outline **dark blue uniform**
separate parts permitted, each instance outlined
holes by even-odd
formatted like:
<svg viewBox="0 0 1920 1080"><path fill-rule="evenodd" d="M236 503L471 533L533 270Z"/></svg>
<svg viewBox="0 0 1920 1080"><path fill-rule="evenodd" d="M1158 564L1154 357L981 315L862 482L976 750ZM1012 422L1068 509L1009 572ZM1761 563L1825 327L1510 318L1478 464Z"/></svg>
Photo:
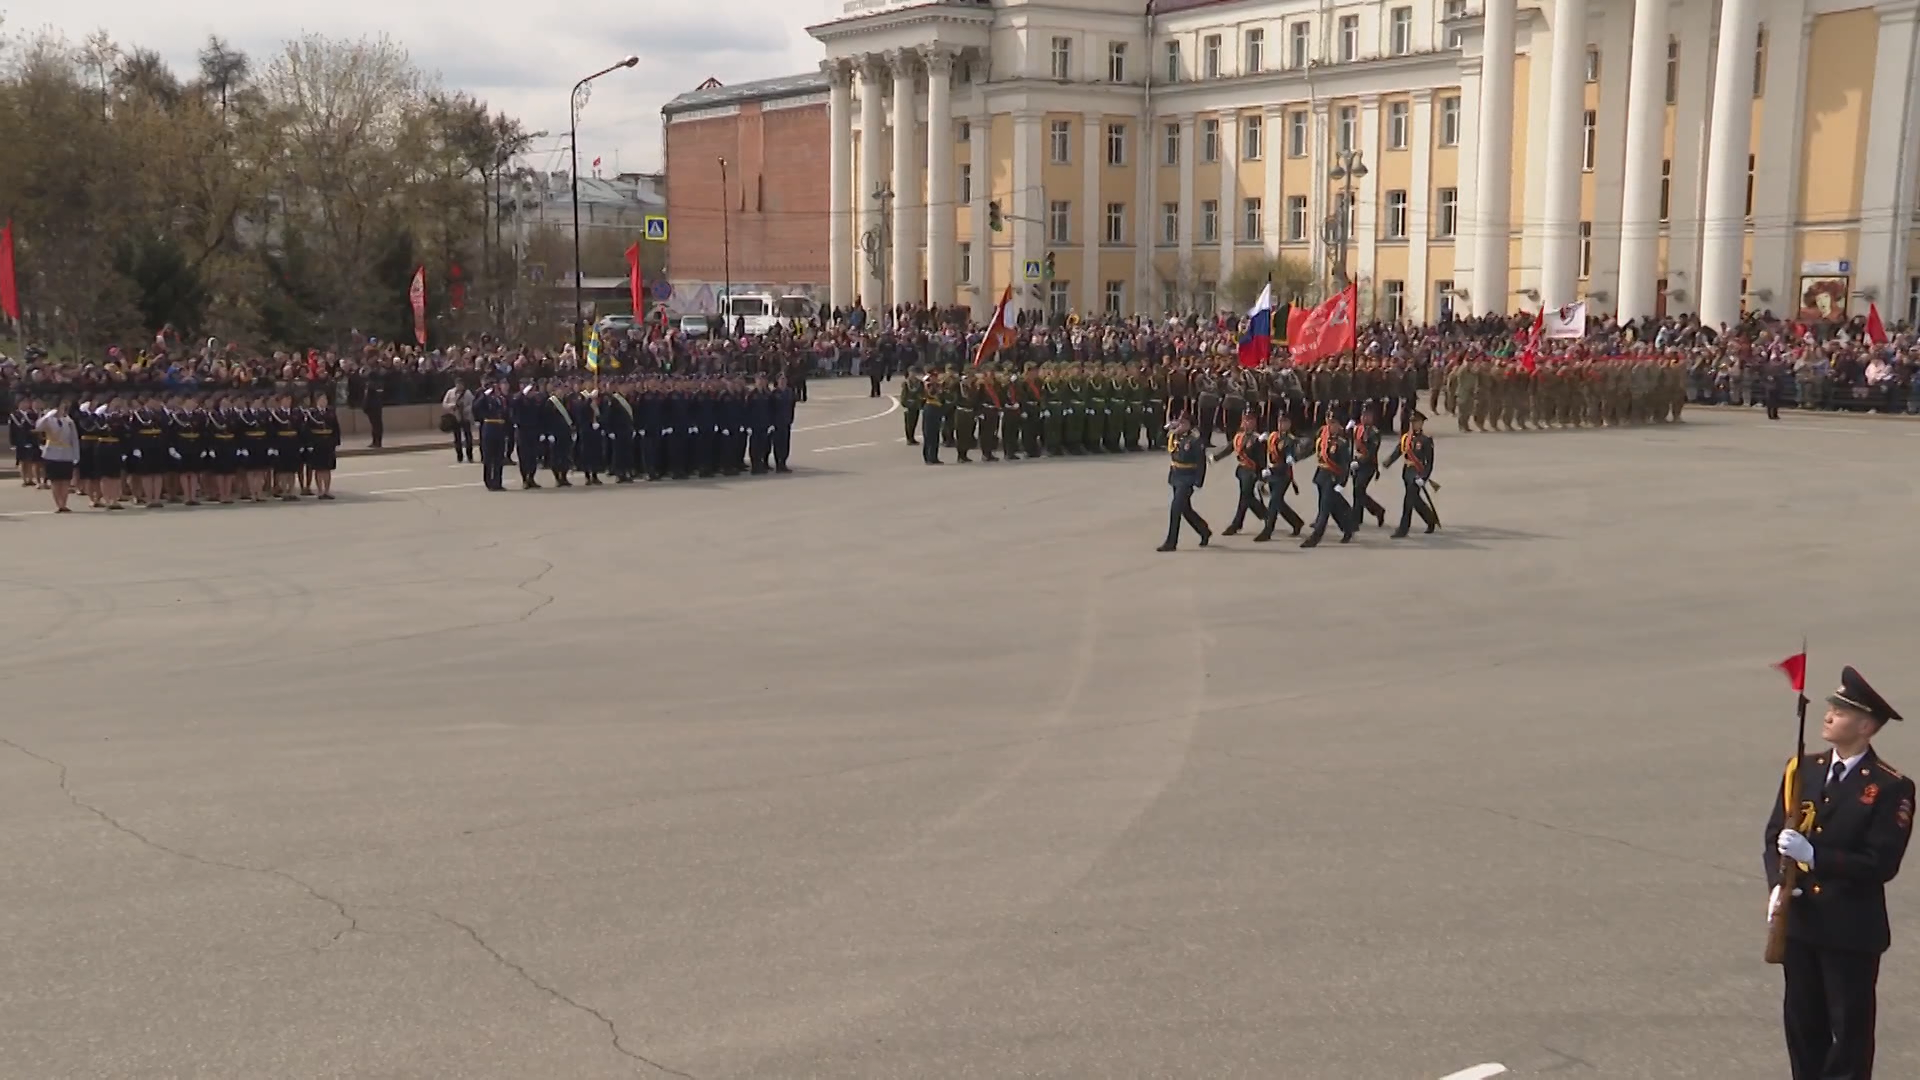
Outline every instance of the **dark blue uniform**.
<svg viewBox="0 0 1920 1080"><path fill-rule="evenodd" d="M636 418L633 405L622 391L601 396L600 422L607 435L610 457L610 471L615 475L617 483L631 483L635 474L635 446Z"/></svg>
<svg viewBox="0 0 1920 1080"><path fill-rule="evenodd" d="M1343 543L1351 541L1354 529L1351 511L1341 490L1350 475L1352 448L1344 430L1332 422L1322 428L1316 439L1316 455L1319 467L1314 477L1318 495L1318 506L1312 532L1301 546L1306 548L1317 547L1323 537L1330 519L1340 527Z"/></svg>
<svg viewBox="0 0 1920 1080"><path fill-rule="evenodd" d="M760 385L748 392L744 407L749 439L750 471L754 474L763 474L769 471L768 459L771 454L774 424L772 393Z"/></svg>
<svg viewBox="0 0 1920 1080"><path fill-rule="evenodd" d="M1386 467L1403 458L1405 462L1402 475L1404 491L1402 511L1396 531L1391 535L1395 538L1405 537L1409 533L1412 517L1416 514L1426 523L1426 532L1431 533L1440 526L1438 517L1425 495L1434 465L1434 441L1426 435L1409 432L1401 436L1398 445L1385 462Z"/></svg>
<svg viewBox="0 0 1920 1080"><path fill-rule="evenodd" d="M773 390L770 398L772 419L772 448L776 473L788 473L792 471L788 465L796 409L797 391L788 386L779 386Z"/></svg>
<svg viewBox="0 0 1920 1080"><path fill-rule="evenodd" d="M542 399L539 413L545 438L549 469L553 474L558 487L572 487L568 475L574 467L573 462L575 434L572 418L563 401L555 396L549 396Z"/></svg>
<svg viewBox="0 0 1920 1080"><path fill-rule="evenodd" d="M488 490L499 491L504 489L504 471L513 429L508 403L502 398L497 389L490 389L475 399L473 406L474 418L479 427L480 454L483 467L483 482Z"/></svg>
<svg viewBox="0 0 1920 1080"><path fill-rule="evenodd" d="M548 408L546 395L535 393L524 393L513 400L510 411L515 438L518 463L524 489L538 488L536 474L542 463L544 420L542 412Z"/></svg>
<svg viewBox="0 0 1920 1080"><path fill-rule="evenodd" d="M604 455L603 435L594 403L578 392L569 396L566 402L575 435L574 445L575 463L585 476L588 486L600 485L599 475L604 469Z"/></svg>
<svg viewBox="0 0 1920 1080"><path fill-rule="evenodd" d="M1198 435L1190 430L1184 433L1169 436L1167 447L1170 457L1168 481L1172 491L1166 540L1158 550L1168 552L1176 550L1181 522L1185 521L1199 536L1201 546L1206 546L1212 534L1209 524L1192 508L1193 493L1204 484L1206 456L1205 447Z"/></svg>

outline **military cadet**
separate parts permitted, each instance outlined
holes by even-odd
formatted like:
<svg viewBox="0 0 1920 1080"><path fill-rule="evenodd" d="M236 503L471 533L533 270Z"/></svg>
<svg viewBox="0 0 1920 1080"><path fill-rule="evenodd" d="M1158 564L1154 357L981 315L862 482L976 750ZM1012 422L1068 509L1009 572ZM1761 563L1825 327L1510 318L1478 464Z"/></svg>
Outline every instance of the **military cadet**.
<svg viewBox="0 0 1920 1080"><path fill-rule="evenodd" d="M920 419L924 397L924 372L919 364L910 367L901 389L900 401L904 416L906 443L912 445L917 444L916 432Z"/></svg>
<svg viewBox="0 0 1920 1080"><path fill-rule="evenodd" d="M608 435L609 469L619 484L633 483L636 475L636 441L637 417L631 397L631 383L624 380L612 386L601 398L601 423Z"/></svg>
<svg viewBox="0 0 1920 1080"><path fill-rule="evenodd" d="M1212 456L1216 462L1230 455L1236 458L1235 476L1238 488L1238 500L1233 518L1223 535L1232 536L1240 532L1250 509L1263 523L1267 516L1267 508L1257 496L1257 487L1266 468L1265 441L1255 429L1255 418L1252 413L1243 411L1240 418L1239 429L1232 437L1228 446Z"/></svg>
<svg viewBox="0 0 1920 1080"><path fill-rule="evenodd" d="M473 403L473 416L479 428L480 456L483 469L483 484L488 491L504 491L504 472L507 447L511 434L505 384L496 383L488 386Z"/></svg>
<svg viewBox="0 0 1920 1080"><path fill-rule="evenodd" d="M19 407L8 415L9 440L13 450L15 464L21 474L22 487L46 487L42 458L42 449L34 429L38 418L35 400L29 397L21 400Z"/></svg>
<svg viewBox="0 0 1920 1080"><path fill-rule="evenodd" d="M772 447L774 463L774 471L778 474L788 474L793 471L788 465L796 411L797 392L791 386L788 376L783 372L778 377L770 396L772 419Z"/></svg>
<svg viewBox="0 0 1920 1080"><path fill-rule="evenodd" d="M1267 510L1262 531L1253 538L1257 542L1269 542L1272 538L1277 521L1284 517L1289 523L1293 536L1298 537L1305 526L1304 519L1286 503L1288 490L1298 490L1293 471L1295 461L1304 453L1311 452L1311 448L1291 434L1292 416L1283 411L1276 417L1274 430L1265 435L1264 453L1266 465L1261 477L1268 483Z"/></svg>
<svg viewBox="0 0 1920 1080"><path fill-rule="evenodd" d="M267 413L263 402L252 397L242 401L237 413L240 426L239 471L241 494L253 502L259 502L269 495L271 484L270 438Z"/></svg>
<svg viewBox="0 0 1920 1080"><path fill-rule="evenodd" d="M1180 417L1174 421L1167 445L1170 461L1168 481L1172 490L1167 537L1158 552L1172 552L1177 550L1180 526L1183 520L1198 534L1200 547L1208 546L1212 533L1211 527L1192 507L1193 493L1204 484L1206 451L1186 417Z"/></svg>
<svg viewBox="0 0 1920 1080"><path fill-rule="evenodd" d="M968 456L975 447L978 429L977 418L979 411L980 392L977 377L971 374L963 378L955 374L949 374L949 389L954 395L951 422L958 463L970 463L972 459Z"/></svg>
<svg viewBox="0 0 1920 1080"><path fill-rule="evenodd" d="M336 411L327 395L315 395L302 417L303 459L312 476L314 488L319 500L332 502L335 498L331 492L332 477L337 465L337 451L341 441L341 433Z"/></svg>
<svg viewBox="0 0 1920 1080"><path fill-rule="evenodd" d="M1221 406L1220 379L1210 364L1200 369L1196 377L1196 415L1193 419L1198 426L1199 437L1206 448L1211 449L1211 440Z"/></svg>
<svg viewBox="0 0 1920 1080"><path fill-rule="evenodd" d="M1439 521L1426 496L1431 489L1431 477L1434 464L1434 441L1424 434L1425 415L1414 409L1409 415L1409 431L1401 436L1398 444L1383 464L1383 468L1391 467L1396 461L1404 460L1402 477L1404 490L1402 512L1397 528L1390 536L1395 539L1405 538L1409 532L1412 516L1417 513L1426 525L1426 532L1430 534L1439 527Z"/></svg>
<svg viewBox="0 0 1920 1080"><path fill-rule="evenodd" d="M1370 403L1362 407L1360 420L1354 424L1351 434L1353 491L1352 496L1353 525L1363 524L1365 513L1375 514L1378 527L1384 527L1385 508L1368 494L1368 488L1380 471L1379 453L1382 437L1377 418L1377 406Z"/></svg>
<svg viewBox="0 0 1920 1080"><path fill-rule="evenodd" d="M1130 425L1130 415L1135 409L1134 401L1123 370L1118 363L1109 363L1106 368L1107 406L1102 442L1104 450L1109 453L1122 452L1125 433Z"/></svg>
<svg viewBox="0 0 1920 1080"><path fill-rule="evenodd" d="M1784 808L1777 791L1765 833L1763 859L1770 885L1769 920L1786 907L1783 1025L1794 1080L1871 1078L1875 1053L1877 976L1891 939L1885 887L1897 875L1910 837L1916 784L1879 759L1870 743L1887 722L1903 718L1852 666L1843 668L1840 686L1829 696L1820 734L1830 749L1799 760L1796 804L1812 804L1812 826L1804 831L1785 827ZM1790 860L1801 868L1790 896L1781 896L1783 870Z"/></svg>
<svg viewBox="0 0 1920 1080"><path fill-rule="evenodd" d="M1005 458L1010 461L1019 459L1022 448L1022 430L1024 422L1022 399L1026 390L1008 362L1002 361L992 377L1003 396L1000 432L1000 449Z"/></svg>
<svg viewBox="0 0 1920 1080"><path fill-rule="evenodd" d="M1313 479L1317 489L1318 505L1312 531L1301 547L1314 548L1320 544L1330 519L1340 527L1343 543L1350 542L1356 528L1346 499L1341 491L1350 476L1352 448L1337 412L1330 412L1314 441L1318 469Z"/></svg>
<svg viewBox="0 0 1920 1080"><path fill-rule="evenodd" d="M267 414L269 449L272 477L272 493L283 501L299 501L300 495L295 491L302 462L302 441L301 422L290 395L283 395L276 399Z"/></svg>
<svg viewBox="0 0 1920 1080"><path fill-rule="evenodd" d="M996 462L1004 407L1004 393L998 385L993 371L977 371L973 378L977 392L976 403L979 446L984 462Z"/></svg>
<svg viewBox="0 0 1920 1080"><path fill-rule="evenodd" d="M583 474L585 486L601 486L599 475L604 469L604 435L599 421L597 404L594 399L598 392L581 393L577 388L568 394L564 402L573 431L577 433L574 443L575 463Z"/></svg>
<svg viewBox="0 0 1920 1080"><path fill-rule="evenodd" d="M526 384L512 404L512 425L515 433L517 465L522 479L522 490L538 489L537 474L542 464L542 454L544 449L545 397L534 384Z"/></svg>
<svg viewBox="0 0 1920 1080"><path fill-rule="evenodd" d="M945 394L943 382L937 374L927 374L923 380L922 408L921 417L923 429L922 443L923 461L930 465L942 464L939 452L944 421Z"/></svg>
<svg viewBox="0 0 1920 1080"><path fill-rule="evenodd" d="M1056 457L1066 453L1066 417L1071 407L1066 398L1065 378L1063 372L1050 366L1043 377L1042 403L1042 420L1045 449L1048 456Z"/></svg>
<svg viewBox="0 0 1920 1080"><path fill-rule="evenodd" d="M573 459L575 436L574 423L569 409L561 394L561 388L556 386L548 389L541 414L542 430L545 442L547 465L557 487L572 487L569 475L575 465Z"/></svg>
<svg viewBox="0 0 1920 1080"><path fill-rule="evenodd" d="M772 451L774 428L774 404L772 390L764 373L756 376L754 386L747 392L745 418L749 431L749 467L751 475L762 475L769 471L768 459ZM910 376L905 382L910 387L915 380Z"/></svg>

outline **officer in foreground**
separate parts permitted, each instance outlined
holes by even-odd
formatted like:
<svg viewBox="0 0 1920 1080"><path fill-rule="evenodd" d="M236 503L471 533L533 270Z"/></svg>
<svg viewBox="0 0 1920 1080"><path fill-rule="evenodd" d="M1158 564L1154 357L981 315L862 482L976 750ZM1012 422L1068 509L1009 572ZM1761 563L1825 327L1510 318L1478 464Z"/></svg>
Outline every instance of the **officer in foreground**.
<svg viewBox="0 0 1920 1080"><path fill-rule="evenodd" d="M1426 525L1426 532L1430 534L1439 527L1439 519L1430 502L1434 456L1434 441L1424 433L1425 415L1416 409L1408 414L1409 430L1400 437L1399 443L1382 465L1382 470L1390 467L1397 461L1404 461L1402 477L1404 490L1402 509L1398 527L1390 536L1396 540L1408 536L1413 515L1417 514Z"/></svg>
<svg viewBox="0 0 1920 1080"><path fill-rule="evenodd" d="M1200 547L1206 547L1212 535L1211 526L1192 508L1193 493L1204 484L1206 455L1205 445L1193 432L1190 423L1184 415L1174 421L1168 441L1170 460L1168 480L1172 491L1166 540L1157 550L1163 553L1176 551L1182 519L1198 534Z"/></svg>
<svg viewBox="0 0 1920 1080"><path fill-rule="evenodd" d="M1783 1019L1794 1080L1869 1080L1873 1072L1877 981L1881 957L1891 944L1885 887L1897 874L1910 837L1916 785L1877 757L1870 741L1888 721L1903 719L1853 667L1845 667L1839 688L1829 696L1821 733L1830 750L1800 759L1797 802L1813 804L1813 823L1808 834L1784 827L1784 807L1777 797L1765 833L1765 863L1770 881L1769 920L1785 902L1787 915ZM1788 859L1801 868L1789 897L1781 897L1783 866Z"/></svg>

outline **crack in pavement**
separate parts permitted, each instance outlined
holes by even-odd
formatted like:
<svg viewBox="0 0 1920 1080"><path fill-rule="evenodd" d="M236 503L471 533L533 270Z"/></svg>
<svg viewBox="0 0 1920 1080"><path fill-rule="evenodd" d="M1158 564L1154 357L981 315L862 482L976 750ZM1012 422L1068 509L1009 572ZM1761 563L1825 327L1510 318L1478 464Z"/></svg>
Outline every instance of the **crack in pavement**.
<svg viewBox="0 0 1920 1080"><path fill-rule="evenodd" d="M461 931L497 963L515 974L524 982L570 1008L593 1018L606 1028L610 1036L612 1048L620 1054L664 1074L688 1080L696 1080L693 1076L649 1058L627 1047L622 1040L622 1035L614 1021L604 1013L580 1002L538 979L524 967L505 956L470 925L436 911L427 911L428 915Z"/></svg>
<svg viewBox="0 0 1920 1080"><path fill-rule="evenodd" d="M307 882L283 870L229 862L200 855L166 845L123 823L99 807L81 798L70 786L68 766L6 738L0 738L0 744L58 771L58 786L72 805L87 812L112 829L151 849L176 858L211 868L274 878L295 886L310 898L329 907L346 925L334 933L325 944L312 948L315 953L330 949L350 933L363 933L357 918L342 901L323 893Z"/></svg>
<svg viewBox="0 0 1920 1080"><path fill-rule="evenodd" d="M529 588L555 569L555 562L534 556L522 556L542 563L543 567L539 572L517 584L516 588L538 598L539 602L513 621L523 623L528 621L541 610L553 603L556 597L550 593L543 594Z"/></svg>

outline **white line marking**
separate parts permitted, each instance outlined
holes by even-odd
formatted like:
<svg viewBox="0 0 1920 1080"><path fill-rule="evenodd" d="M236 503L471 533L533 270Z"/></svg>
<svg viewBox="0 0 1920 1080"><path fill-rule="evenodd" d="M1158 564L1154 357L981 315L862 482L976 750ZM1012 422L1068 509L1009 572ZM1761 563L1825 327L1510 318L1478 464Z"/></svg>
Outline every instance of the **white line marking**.
<svg viewBox="0 0 1920 1080"><path fill-rule="evenodd" d="M364 477L409 472L414 470L397 468L395 469L374 470L362 472L338 472L334 475L340 477Z"/></svg>
<svg viewBox="0 0 1920 1080"><path fill-rule="evenodd" d="M56 512L52 510L41 510L37 511L12 512L0 514L0 517L12 518L32 516L42 516L51 515Z"/></svg>
<svg viewBox="0 0 1920 1080"><path fill-rule="evenodd" d="M468 483L462 483L376 490L368 492L369 495L379 495L409 493L459 489L483 486L481 482L472 482Z"/></svg>
<svg viewBox="0 0 1920 1080"><path fill-rule="evenodd" d="M812 431L844 426L881 419L894 413L900 409L900 402L895 398L890 403L887 409L880 413L862 417L794 428L795 433Z"/></svg>
<svg viewBox="0 0 1920 1080"><path fill-rule="evenodd" d="M815 448L811 451L816 453L867 447L878 445L878 442L862 442L864 443L849 444L834 446Z"/></svg>
<svg viewBox="0 0 1920 1080"><path fill-rule="evenodd" d="M1504 1074L1508 1071L1505 1066L1497 1063L1485 1063L1461 1070L1441 1078L1441 1080L1484 1080Z"/></svg>

